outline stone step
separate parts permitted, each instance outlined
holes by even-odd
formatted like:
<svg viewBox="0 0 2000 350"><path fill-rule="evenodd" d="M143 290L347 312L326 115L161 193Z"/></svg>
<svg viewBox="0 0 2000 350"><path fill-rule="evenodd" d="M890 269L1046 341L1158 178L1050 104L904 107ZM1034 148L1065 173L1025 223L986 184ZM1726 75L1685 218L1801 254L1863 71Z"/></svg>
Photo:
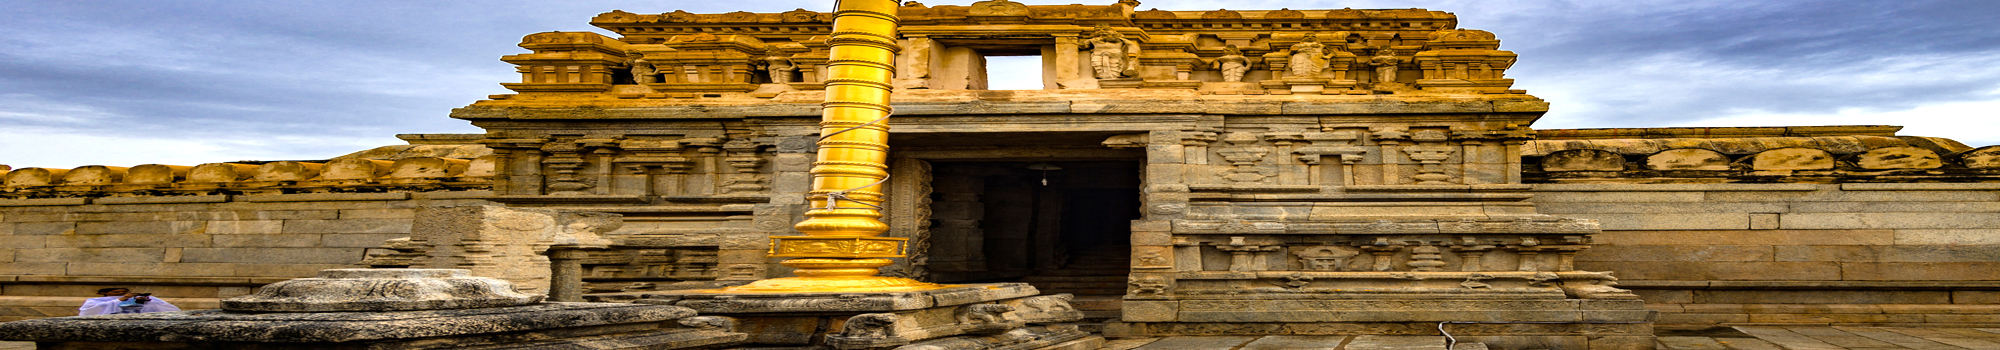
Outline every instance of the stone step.
<svg viewBox="0 0 2000 350"><path fill-rule="evenodd" d="M1053 290L1042 290L1042 292L1046 292L1046 294L1062 294L1062 292L1066 292L1066 294L1076 294L1076 296L1124 296L1125 288L1116 288L1116 290L1103 290L1100 287L1100 290Z"/></svg>
<svg viewBox="0 0 2000 350"><path fill-rule="evenodd" d="M1488 350L1487 346L1481 343L1462 342L1450 349L1446 349L1446 338L1442 336L1388 336L1374 335L1348 336L1297 336L1276 335L1272 336L1181 336L1160 338L1149 342L1144 340L1129 341L1123 340L1116 343L1131 344L1135 342L1144 343L1135 347L1117 346L1116 349L1147 350L1237 350L1262 349L1270 350L1285 349L1356 350Z"/></svg>
<svg viewBox="0 0 2000 350"><path fill-rule="evenodd" d="M1028 282L1028 284L1034 284L1034 288L1039 288L1044 292L1048 292L1048 290L1121 290L1127 285L1122 282Z"/></svg>
<svg viewBox="0 0 2000 350"><path fill-rule="evenodd" d="M1065 285L1045 286L1038 284L1034 284L1042 293L1051 294L1066 293L1080 295L1111 295L1122 294L1126 289L1123 284L1113 285Z"/></svg>
<svg viewBox="0 0 2000 350"><path fill-rule="evenodd" d="M1121 267L1116 269L1093 269L1079 268L1042 271L1036 275L1040 276L1124 276L1128 274L1129 270Z"/></svg>
<svg viewBox="0 0 2000 350"><path fill-rule="evenodd" d="M1094 320L1114 319L1122 317L1122 312L1118 310L1090 310L1088 311L1080 311L1085 319L1089 320L1096 319Z"/></svg>
<svg viewBox="0 0 2000 350"><path fill-rule="evenodd" d="M1122 283L1126 281L1127 276L1123 275L1097 276L1058 276L1039 275L1025 277L1020 280L1023 282L1117 282Z"/></svg>
<svg viewBox="0 0 2000 350"><path fill-rule="evenodd" d="M1057 323L1054 325L1064 325L1075 326L1079 330L1084 332L1093 333L1093 334L1102 332L1103 324L1094 322L1079 322L1075 323Z"/></svg>
<svg viewBox="0 0 2000 350"><path fill-rule="evenodd" d="M1125 285L1127 281L1122 278L1116 279L1082 280L1024 280L1020 282L1029 283L1038 286L1099 286L1112 285L1121 286Z"/></svg>
<svg viewBox="0 0 2000 350"><path fill-rule="evenodd" d="M1113 310L1122 310L1123 295L1079 295L1072 298L1071 302L1071 306L1078 310L1092 311Z"/></svg>

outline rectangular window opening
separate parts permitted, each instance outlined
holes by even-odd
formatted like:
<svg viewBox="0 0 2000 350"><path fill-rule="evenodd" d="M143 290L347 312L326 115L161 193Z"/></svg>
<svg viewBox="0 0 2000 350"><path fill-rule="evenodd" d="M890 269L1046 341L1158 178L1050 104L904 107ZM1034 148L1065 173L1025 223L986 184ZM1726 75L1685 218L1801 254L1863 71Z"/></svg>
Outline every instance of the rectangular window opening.
<svg viewBox="0 0 2000 350"><path fill-rule="evenodd" d="M986 57L986 72L988 90L1040 90L1045 88L1044 69L1045 63L1041 55L994 55Z"/></svg>

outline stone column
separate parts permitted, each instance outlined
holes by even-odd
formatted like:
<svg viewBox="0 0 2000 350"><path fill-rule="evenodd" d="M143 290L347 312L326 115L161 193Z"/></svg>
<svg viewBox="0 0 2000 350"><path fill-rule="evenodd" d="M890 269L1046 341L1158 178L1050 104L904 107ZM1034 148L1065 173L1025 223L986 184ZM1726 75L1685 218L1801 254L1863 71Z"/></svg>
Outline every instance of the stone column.
<svg viewBox="0 0 2000 350"><path fill-rule="evenodd" d="M581 260L587 256L587 251L566 247L550 248L549 255L552 267L549 296L549 301L564 302L583 302L582 267Z"/></svg>

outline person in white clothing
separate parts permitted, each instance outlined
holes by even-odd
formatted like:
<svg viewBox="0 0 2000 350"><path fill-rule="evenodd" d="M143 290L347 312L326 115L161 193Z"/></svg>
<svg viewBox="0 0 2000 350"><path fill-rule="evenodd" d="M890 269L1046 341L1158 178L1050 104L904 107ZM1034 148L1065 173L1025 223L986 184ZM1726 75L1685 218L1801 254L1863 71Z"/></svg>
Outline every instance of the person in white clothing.
<svg viewBox="0 0 2000 350"><path fill-rule="evenodd" d="M160 298L152 297L150 293L133 293L127 288L114 288L99 289L97 292L101 297L87 299L79 311L79 316L138 313L167 312L180 311L179 308Z"/></svg>

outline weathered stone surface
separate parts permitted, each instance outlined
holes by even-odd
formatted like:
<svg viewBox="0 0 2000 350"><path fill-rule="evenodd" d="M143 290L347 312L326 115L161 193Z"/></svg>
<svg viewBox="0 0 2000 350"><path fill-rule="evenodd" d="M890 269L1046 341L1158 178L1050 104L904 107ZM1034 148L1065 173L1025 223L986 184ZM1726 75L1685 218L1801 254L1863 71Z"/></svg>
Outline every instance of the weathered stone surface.
<svg viewBox="0 0 2000 350"><path fill-rule="evenodd" d="M1523 146L1524 155L1541 155L1569 149L1600 149L1628 155L1646 155L1674 149L1706 149L1734 155L1747 155L1775 149L1800 147L1817 148L1836 153L1849 154L1885 147L1910 146L1909 142L1893 136L1894 131L1901 127L1876 128L1865 126L1831 126L1827 127L1801 127L1727 128L1703 127L1679 128L1642 128L1539 130L1539 139ZM1826 128L1821 130L1803 131L1807 128Z"/></svg>
<svg viewBox="0 0 2000 350"><path fill-rule="evenodd" d="M505 279L524 292L539 294L549 290L551 276L549 257L542 254L554 246L581 248L606 248L611 242L601 237L601 233L617 229L622 223L615 214L589 213L560 213L548 210L507 208L495 206L466 206L462 207L431 207L418 209L410 228L411 236L407 239L390 240L385 246L395 253L372 257L363 263L370 266L458 267L469 269L475 275ZM390 223L404 222L391 219L343 220L362 221L373 220Z"/></svg>
<svg viewBox="0 0 2000 350"><path fill-rule="evenodd" d="M1957 154L1959 161L1968 168L1983 169L2000 168L2000 146L1987 146Z"/></svg>
<svg viewBox="0 0 2000 350"><path fill-rule="evenodd" d="M1774 249L1770 246L1754 245L1609 245L1594 248L1577 255L1577 261L1689 261L1693 262L1714 261L1772 261ZM1778 252L1784 252L1786 247L1776 247ZM1781 260L1777 261L1806 261L1804 260Z"/></svg>
<svg viewBox="0 0 2000 350"><path fill-rule="evenodd" d="M1222 323L1229 322L1333 322L1486 321L1581 322L1584 316L1578 310L1583 306L1577 300L1435 300L1415 301L1393 300L1334 300L1300 301L1275 300L1261 301L1215 301L1191 300L1182 302L1178 322ZM1628 309L1642 313L1617 318L1633 321L1642 321L1647 318L1638 304L1631 304ZM1225 305L1242 306L1234 309L1220 309Z"/></svg>
<svg viewBox="0 0 2000 350"><path fill-rule="evenodd" d="M1832 169L1834 165L1834 158L1827 152L1822 150L1810 148L1781 148L1757 153L1751 157L1751 169L1764 171L1815 170Z"/></svg>
<svg viewBox="0 0 2000 350"><path fill-rule="evenodd" d="M1442 337L1426 336L1394 336L1364 335L1355 337L1348 345L1350 348L1363 349L1410 350L1445 349Z"/></svg>
<svg viewBox="0 0 2000 350"><path fill-rule="evenodd" d="M1930 169L1942 166L1942 161L1937 153L1927 149L1915 147L1889 147L1875 149L1852 156L1852 161L1858 168L1874 170L1903 169Z"/></svg>
<svg viewBox="0 0 2000 350"><path fill-rule="evenodd" d="M1542 169L1546 171L1620 171L1625 170L1625 162L1623 158L1615 153L1596 150L1580 149L1576 150L1569 150L1552 153L1543 158Z"/></svg>
<svg viewBox="0 0 2000 350"><path fill-rule="evenodd" d="M1641 280L1789 280L1809 281L1840 280L1842 276L1839 264L1832 262L1674 262L1621 261L1617 262L1577 262L1578 268L1590 270L1614 271L1627 278Z"/></svg>
<svg viewBox="0 0 2000 350"><path fill-rule="evenodd" d="M1704 149L1674 149L1660 152L1647 157L1644 163L1649 170L1681 170L1720 171L1729 170L1730 159L1721 153Z"/></svg>
<svg viewBox="0 0 2000 350"><path fill-rule="evenodd" d="M1781 215L1781 226L1786 229L1972 229L2000 227L2000 217L1989 213L1793 213Z"/></svg>
<svg viewBox="0 0 2000 350"><path fill-rule="evenodd" d="M73 168L61 177L61 183L65 185L104 185L123 182L128 168L122 167L112 167L96 165Z"/></svg>
<svg viewBox="0 0 2000 350"><path fill-rule="evenodd" d="M1658 231L1675 230L1742 230L1750 228L1750 215L1739 213L1682 213L1660 214L1617 214L1602 213L1582 215L1563 215L1572 218L1600 220L1604 229L1625 231L1634 230Z"/></svg>
<svg viewBox="0 0 2000 350"><path fill-rule="evenodd" d="M470 276L467 270L441 269L336 269L320 271L319 277L289 280L264 287L257 294L223 300L223 310L242 312L327 312L398 311L488 308L525 305L541 301L541 296L516 293L504 280Z"/></svg>
<svg viewBox="0 0 2000 350"><path fill-rule="evenodd" d="M56 318L0 324L0 340L61 342L66 341L196 343L355 343L542 330L667 321L694 315L689 309L667 306L623 304L549 303L514 307L444 310L377 312L277 313L239 313L219 310ZM712 334L724 343L731 338L728 334Z"/></svg>
<svg viewBox="0 0 2000 350"><path fill-rule="evenodd" d="M1936 244L1994 245L2000 243L2000 230L1990 229L1970 229L1964 230L1942 229L1904 229L1894 231L1894 243L1899 244L1915 244L1919 245Z"/></svg>
<svg viewBox="0 0 2000 350"><path fill-rule="evenodd" d="M1232 349L1258 338L1254 337L1235 336L1233 337L1169 337L1132 349L1136 350L1154 350L1219 348Z"/></svg>
<svg viewBox="0 0 2000 350"><path fill-rule="evenodd" d="M1614 245L1759 245L1777 243L1788 245L1888 245L1897 243L1900 231L1895 230L1696 230L1692 231L1621 231L1607 232L1594 238L1600 243Z"/></svg>
<svg viewBox="0 0 2000 350"><path fill-rule="evenodd" d="M1346 342L1348 336L1268 336L1254 340L1237 349L1246 350L1290 350L1323 349L1334 347Z"/></svg>
<svg viewBox="0 0 2000 350"><path fill-rule="evenodd" d="M792 312L880 312L909 310L987 302L1031 296L1037 293L1034 287L1020 283L977 285L914 292L860 293L829 294L825 293L769 293L725 294L708 291L665 292L645 295L644 299L650 303L688 307L707 314L746 314Z"/></svg>
<svg viewBox="0 0 2000 350"><path fill-rule="evenodd" d="M1071 349L1059 345L1093 336L1088 333L1077 330L1074 325L1020 327L998 335L963 336L929 340L896 347L897 350L948 350L1021 349ZM1095 337L1097 342L1102 343L1102 337ZM1090 350L1097 349L1091 346Z"/></svg>

